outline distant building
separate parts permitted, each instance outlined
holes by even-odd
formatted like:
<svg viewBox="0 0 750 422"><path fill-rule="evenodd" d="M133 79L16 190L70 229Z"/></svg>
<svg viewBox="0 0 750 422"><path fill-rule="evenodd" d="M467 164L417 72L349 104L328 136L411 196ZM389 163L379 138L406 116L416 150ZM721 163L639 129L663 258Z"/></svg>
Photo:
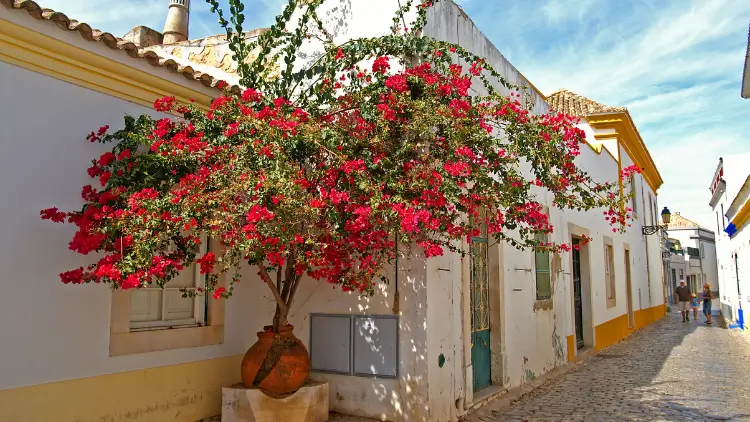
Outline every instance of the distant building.
<svg viewBox="0 0 750 422"><path fill-rule="evenodd" d="M668 227L669 239L671 241L669 278L672 283L670 287L674 288L684 276L684 280L693 293L700 295L704 284L709 284L716 298L713 301L713 310L719 313L719 292L718 273L716 261L716 248L715 233L711 230L702 227L697 223L684 217L677 211L672 216Z"/></svg>

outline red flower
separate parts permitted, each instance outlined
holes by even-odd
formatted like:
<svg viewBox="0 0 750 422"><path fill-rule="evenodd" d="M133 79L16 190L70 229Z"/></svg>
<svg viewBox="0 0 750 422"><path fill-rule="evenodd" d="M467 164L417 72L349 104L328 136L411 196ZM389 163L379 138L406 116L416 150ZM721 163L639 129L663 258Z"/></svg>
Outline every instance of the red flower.
<svg viewBox="0 0 750 422"><path fill-rule="evenodd" d="M121 160L126 159L131 157L131 153L130 149L126 149L122 151L121 151L117 158L119 160Z"/></svg>
<svg viewBox="0 0 750 422"><path fill-rule="evenodd" d="M154 104L154 108L158 111L163 112L169 112L174 107L175 97L165 97L156 100Z"/></svg>
<svg viewBox="0 0 750 422"><path fill-rule="evenodd" d="M41 218L46 220L48 219L54 222L61 223L65 221L66 214L60 211L55 207L47 209L40 211Z"/></svg>
<svg viewBox="0 0 750 422"><path fill-rule="evenodd" d="M73 283L71 284L83 284L85 279L84 274L84 268L80 266L80 268L66 272L60 273L60 280L65 284Z"/></svg>
<svg viewBox="0 0 750 422"><path fill-rule="evenodd" d="M102 186L105 186L109 180L111 178L112 174L111 172L104 172L100 174L99 179Z"/></svg>
<svg viewBox="0 0 750 422"><path fill-rule="evenodd" d="M211 272L216 262L216 258L213 252L208 252L203 256L195 261L200 265L200 274L207 274Z"/></svg>
<svg viewBox="0 0 750 422"><path fill-rule="evenodd" d="M241 98L243 102L260 102L262 99L262 93L251 88L247 88L242 94Z"/></svg>
<svg viewBox="0 0 750 422"><path fill-rule="evenodd" d="M129 275L129 276L122 280L120 285L123 290L126 290L140 287L141 283L140 279L134 274Z"/></svg>
<svg viewBox="0 0 750 422"><path fill-rule="evenodd" d="M385 80L385 84L388 88L392 89L398 92L403 92L408 91L409 87L406 78L402 75L394 75Z"/></svg>
<svg viewBox="0 0 750 422"><path fill-rule="evenodd" d="M214 292L213 297L214 299L218 299L222 297L225 293L226 292L226 288L222 287L218 287Z"/></svg>
<svg viewBox="0 0 750 422"><path fill-rule="evenodd" d="M387 72L390 68L389 60L387 56L381 56L376 58L373 64L372 69L373 72L383 74Z"/></svg>
<svg viewBox="0 0 750 422"><path fill-rule="evenodd" d="M105 167L103 166L107 166L110 164L114 161L115 161L116 157L112 152L107 152L103 154L102 154L98 161L100 166Z"/></svg>

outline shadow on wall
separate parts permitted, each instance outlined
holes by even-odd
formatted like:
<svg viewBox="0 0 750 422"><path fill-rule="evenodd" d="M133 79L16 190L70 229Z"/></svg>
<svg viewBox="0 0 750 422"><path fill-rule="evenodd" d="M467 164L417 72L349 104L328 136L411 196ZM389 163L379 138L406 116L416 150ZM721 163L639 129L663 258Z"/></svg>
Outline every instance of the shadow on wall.
<svg viewBox="0 0 750 422"><path fill-rule="evenodd" d="M393 267L386 268L387 283L380 281L372 297L345 292L324 282L307 279L301 285L290 313L290 323L295 326L295 334L309 349L311 345L311 314L352 315L353 336L347 347L357 351L358 355L368 357L357 362L351 359L348 374L312 372L311 379L328 382L330 394L330 409L338 413L367 417L386 421L429 421L427 374L427 266L424 258L413 250L411 259L399 258L399 272L397 280ZM248 267L242 287L252 285L259 290L252 302L244 305L254 307L248 329L258 329L271 322L275 307L274 300L255 273L258 269ZM324 350L339 347L338 340L346 341L344 336L332 336ZM382 376L367 375L373 373L390 375ZM393 356L395 346L398 355ZM248 349L251 344L241 346Z"/></svg>

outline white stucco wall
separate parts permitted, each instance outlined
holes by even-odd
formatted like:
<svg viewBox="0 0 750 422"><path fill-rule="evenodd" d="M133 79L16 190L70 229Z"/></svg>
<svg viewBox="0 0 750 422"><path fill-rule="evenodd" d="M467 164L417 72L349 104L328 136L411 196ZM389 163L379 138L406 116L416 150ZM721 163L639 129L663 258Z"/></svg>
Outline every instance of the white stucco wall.
<svg viewBox="0 0 750 422"><path fill-rule="evenodd" d="M94 285L75 286L62 284L57 276L60 272L90 263L95 257L82 257L66 249L74 231L73 227L52 224L39 219L39 210L53 206L68 210L80 207L80 188L91 181L85 170L107 147L85 141L86 133L108 123L113 131L121 127L123 115L155 114L152 110L4 63L0 62L0 92L9 93L0 99L4 113L0 137L5 153L0 156L0 175L2 194L13 199L0 202L0 212L4 218L0 226L0 266L3 270L0 312L3 359L0 363L0 389L4 389L242 354L257 340L256 333L271 321L273 310L272 296L250 268L226 305L225 344L109 358L111 292L106 286ZM436 366L438 353L446 353L445 384L451 386L454 338L444 313L453 305L454 286L460 286L460 271L439 272L437 267L460 268L460 263L451 262L431 259L425 268L423 260L404 261L400 278L400 380L317 374L313 377L331 381L332 410L400 421L404 415L414 416L410 420L439 420L428 417L427 395L427 365ZM394 285L384 287L375 297L366 299L310 280L301 286L291 316L296 334L309 345L309 316L310 312L373 314L392 314ZM425 278L435 278L436 293L427 298ZM432 345L437 354L427 352L428 326ZM427 311L432 300L435 304L429 323Z"/></svg>
<svg viewBox="0 0 750 422"><path fill-rule="evenodd" d="M0 389L10 388L200 360L243 353L254 340L254 332L248 332L243 323L251 314L243 305L242 300L253 294L252 288L241 288L226 309L226 342L222 345L109 358L109 345L111 293L105 286L94 285L78 286L63 285L59 280L59 273L91 262L95 257L82 257L66 249L74 231L73 227L54 224L40 219L39 210L53 206L68 210L81 207L80 188L91 181L85 171L91 161L105 151L105 147L85 141L86 134L107 123L114 129L121 128L124 114L139 115L153 110L10 65L0 61L0 107L3 111L0 141L4 151L0 156L0 190L6 199L0 202L0 243L3 293L0 297L0 331L3 358L0 362Z"/></svg>
<svg viewBox="0 0 750 422"><path fill-rule="evenodd" d="M738 315L738 311L741 307L745 312L745 326L749 325L747 312L750 308L750 257L750 230L746 227L739 231L731 238L723 231L730 222L724 214L728 212L735 198L740 191L748 175L747 164L750 154L730 155L723 158L724 179L726 183L726 191L721 195L712 210L718 222L719 230L716 235L716 249L718 280L720 295L720 305L725 317L736 322ZM733 254L737 253L736 262Z"/></svg>
<svg viewBox="0 0 750 422"><path fill-rule="evenodd" d="M108 353L111 293L105 286L65 286L59 282L59 272L91 262L66 249L74 230L40 220L39 210L52 206L76 210L81 186L89 182L84 168L105 149L85 141L85 134L105 124L119 129L124 114L153 113L149 109L0 62L0 98L3 114L0 141L6 151L0 158L0 185L4 199L0 204L1 286L0 311L3 360L0 364L0 389L99 375L240 354L256 341L256 332L271 321L274 301L249 267L226 308L225 344L111 358ZM471 363L468 334L467 261L451 255L425 262L417 255L400 263L400 363L398 380L313 373L313 377L331 382L331 410L397 421L451 421L464 412L471 399ZM497 265L490 269L497 307L494 330L502 339L502 346L493 349L493 380L505 386L517 386L567 361L566 337L573 334L570 254L560 256L561 272L553 284L553 308L534 310L535 294L533 252L504 247L491 251ZM651 301L647 282L644 241L637 223L625 235L613 234L600 212L580 213L551 211L551 219L556 228L552 241L570 242L569 223L587 228L594 239L587 250L592 283L587 299L591 308L588 324L598 325L625 313L623 241L631 247L634 309L661 304L660 253L656 236L648 240L651 265ZM392 314L394 285L384 286L369 300L308 280L301 287L289 317L300 340L309 345L309 313ZM528 83L453 2L440 2L431 12L425 35L456 42L486 59L513 84ZM352 1L336 40L388 33L397 0L380 2ZM617 180L617 164L605 151L600 155L585 146L577 162L597 180ZM62 33L67 41L174 81L184 82L184 78L83 40L75 33ZM607 309L603 275L603 236L613 237L617 283L617 306ZM531 88L534 114L548 111L545 101ZM34 30L58 35L59 29L33 20ZM437 364L442 353L446 365Z"/></svg>

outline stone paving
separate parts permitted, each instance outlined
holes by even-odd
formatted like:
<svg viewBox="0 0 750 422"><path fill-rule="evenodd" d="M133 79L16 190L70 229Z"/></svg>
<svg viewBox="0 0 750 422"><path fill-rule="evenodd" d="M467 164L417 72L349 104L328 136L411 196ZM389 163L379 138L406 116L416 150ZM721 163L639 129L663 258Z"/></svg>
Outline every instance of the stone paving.
<svg viewBox="0 0 750 422"><path fill-rule="evenodd" d="M585 360L563 376L548 382L512 403L490 403L463 419L468 422L535 421L711 421L719 420L750 421L750 334L695 322L681 323L679 316L672 315L640 331L627 339Z"/></svg>
<svg viewBox="0 0 750 422"><path fill-rule="evenodd" d="M673 315L639 331L627 339L583 361L560 377L549 381L508 405L508 399L492 402L462 418L466 422L543 421L720 421L750 421L750 334L695 322L681 323L678 315ZM330 422L363 422L367 419L332 414ZM205 421L220 422L218 417Z"/></svg>

